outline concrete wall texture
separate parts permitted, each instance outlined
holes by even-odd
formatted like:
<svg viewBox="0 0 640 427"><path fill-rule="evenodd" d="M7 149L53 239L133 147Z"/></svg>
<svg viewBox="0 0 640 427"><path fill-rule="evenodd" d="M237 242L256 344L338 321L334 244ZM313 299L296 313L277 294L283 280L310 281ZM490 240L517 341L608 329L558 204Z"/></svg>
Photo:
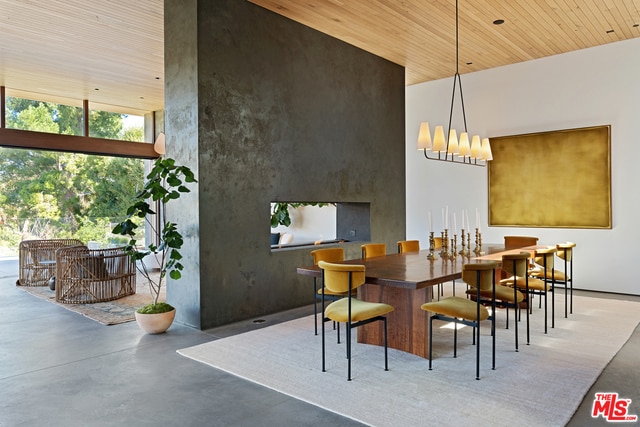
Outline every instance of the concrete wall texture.
<svg viewBox="0 0 640 427"><path fill-rule="evenodd" d="M270 251L270 201L349 202L370 203L371 241L387 243L388 252L395 252L395 242L405 237L405 93L403 68L247 2L234 0L209 2L165 0L165 125L167 133L167 155L197 170L199 182L188 197L168 214L187 232L184 276L179 282L168 282L168 301L178 307L178 321L204 329L312 303L312 278L297 276L296 266L311 264L310 248ZM359 257L359 243L346 243L347 257Z"/></svg>

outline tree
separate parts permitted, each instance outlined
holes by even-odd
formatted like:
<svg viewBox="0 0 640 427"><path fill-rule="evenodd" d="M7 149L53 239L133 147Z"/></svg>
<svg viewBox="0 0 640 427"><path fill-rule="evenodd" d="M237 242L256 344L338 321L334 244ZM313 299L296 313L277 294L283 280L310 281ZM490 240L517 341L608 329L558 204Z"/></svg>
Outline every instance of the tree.
<svg viewBox="0 0 640 427"><path fill-rule="evenodd" d="M16 240L6 236L15 235L44 238L76 236L93 240L106 241L110 236L110 222L117 222L143 184L144 170L143 160L35 150L0 148L0 225L3 229L0 238L5 242ZM82 131L82 108L18 98L7 98L7 128L55 133L80 135ZM123 115L109 112L90 111L91 136L113 139L143 140L143 128L123 128Z"/></svg>

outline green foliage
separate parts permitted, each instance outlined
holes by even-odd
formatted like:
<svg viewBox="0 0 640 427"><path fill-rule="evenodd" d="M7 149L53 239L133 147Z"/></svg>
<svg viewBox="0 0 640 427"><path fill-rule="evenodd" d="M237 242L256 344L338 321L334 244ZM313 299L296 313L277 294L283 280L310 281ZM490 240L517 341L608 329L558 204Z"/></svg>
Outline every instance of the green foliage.
<svg viewBox="0 0 640 427"><path fill-rule="evenodd" d="M113 218L119 221L144 182L144 160L55 152L39 150L0 148L0 223L5 231L0 234L0 246L17 249L14 236L21 238L47 238L78 237L84 241L95 240L106 244L111 239L111 226L105 224ZM81 135L83 130L83 119L82 108L12 97L6 99L6 112L7 128L65 134ZM143 131L142 127L123 130L123 114L92 111L90 115L92 134L95 126L96 133L101 137L112 139L142 140Z"/></svg>
<svg viewBox="0 0 640 427"><path fill-rule="evenodd" d="M111 229L111 223L109 219L103 217L97 218L83 217L78 218L79 227L73 236L78 239L84 242L95 241L104 244L108 243L111 235L110 231Z"/></svg>
<svg viewBox="0 0 640 427"><path fill-rule="evenodd" d="M175 308L169 304L165 302L156 303L148 304L138 309L137 312L141 314L158 314L167 312L171 311Z"/></svg>
<svg viewBox="0 0 640 427"><path fill-rule="evenodd" d="M295 202L291 203L281 202L274 203L271 215L271 227L274 228L278 227L280 225L287 227L291 225L291 216L290 218L289 208L297 208L301 206L314 206L323 207L328 205L330 203Z"/></svg>
<svg viewBox="0 0 640 427"><path fill-rule="evenodd" d="M113 139L115 134L118 139L123 130L122 114L102 111L91 110L89 115L90 125L90 136L100 138L109 138Z"/></svg>
<svg viewBox="0 0 640 427"><path fill-rule="evenodd" d="M174 160L169 158L158 158L154 164L141 191L137 193L132 203L126 210L127 218L115 226L111 232L117 235L125 236L129 239L126 249L149 283L152 295L156 305L163 281L167 273L174 280L180 279L183 266L180 262L182 258L180 251L184 243L183 238L175 223L165 220L166 205L171 201L179 199L182 193L191 192L185 184L197 182L192 171L187 166L177 166ZM159 243L151 244L146 248L139 248L137 230L140 225L139 219L144 220L159 238ZM145 257L154 256L160 267L160 274L157 280L152 277L151 270L145 263ZM160 220L163 224L161 229L157 230L155 226L155 215L159 215Z"/></svg>

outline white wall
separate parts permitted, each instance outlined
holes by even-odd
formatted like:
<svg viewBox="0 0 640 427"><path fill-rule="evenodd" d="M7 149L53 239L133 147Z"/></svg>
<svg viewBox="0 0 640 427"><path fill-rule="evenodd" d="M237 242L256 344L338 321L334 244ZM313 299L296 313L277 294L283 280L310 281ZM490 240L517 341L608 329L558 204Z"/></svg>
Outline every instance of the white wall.
<svg viewBox="0 0 640 427"><path fill-rule="evenodd" d="M480 72L462 75L468 130L491 137L611 124L612 229L601 230L585 229L487 227L487 169L425 160L422 153L415 150L420 121L429 121L432 131L436 124L448 125L452 78L406 87L407 238L420 238L422 246L427 247L427 213L431 208L434 218L434 231L440 231L440 208L446 205L455 213L467 208L473 226L476 206L480 211L484 242L502 242L504 235L511 234L539 236L541 244L575 241L574 284L576 288L640 295L640 284L635 273L640 232L640 189L636 188L640 182L640 38L630 40ZM463 128L458 119L459 112L454 111L454 128ZM561 203L561 189L557 203Z"/></svg>
<svg viewBox="0 0 640 427"><path fill-rule="evenodd" d="M270 230L274 233L279 232L293 234L294 238L293 243L312 243L321 240L332 240L336 238L336 226L337 216L335 204L321 207L315 206L301 206L297 208L289 208L291 223L290 227L279 226Z"/></svg>

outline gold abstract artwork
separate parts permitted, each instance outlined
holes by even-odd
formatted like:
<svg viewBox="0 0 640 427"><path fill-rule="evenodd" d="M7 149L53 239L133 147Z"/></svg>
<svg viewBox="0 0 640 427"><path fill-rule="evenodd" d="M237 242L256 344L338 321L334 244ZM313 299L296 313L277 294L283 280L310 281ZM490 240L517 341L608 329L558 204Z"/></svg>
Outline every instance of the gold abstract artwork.
<svg viewBox="0 0 640 427"><path fill-rule="evenodd" d="M489 226L551 227L564 228L611 228L611 176L610 141L611 127L603 126L490 138L493 158L488 167L489 199Z"/></svg>

